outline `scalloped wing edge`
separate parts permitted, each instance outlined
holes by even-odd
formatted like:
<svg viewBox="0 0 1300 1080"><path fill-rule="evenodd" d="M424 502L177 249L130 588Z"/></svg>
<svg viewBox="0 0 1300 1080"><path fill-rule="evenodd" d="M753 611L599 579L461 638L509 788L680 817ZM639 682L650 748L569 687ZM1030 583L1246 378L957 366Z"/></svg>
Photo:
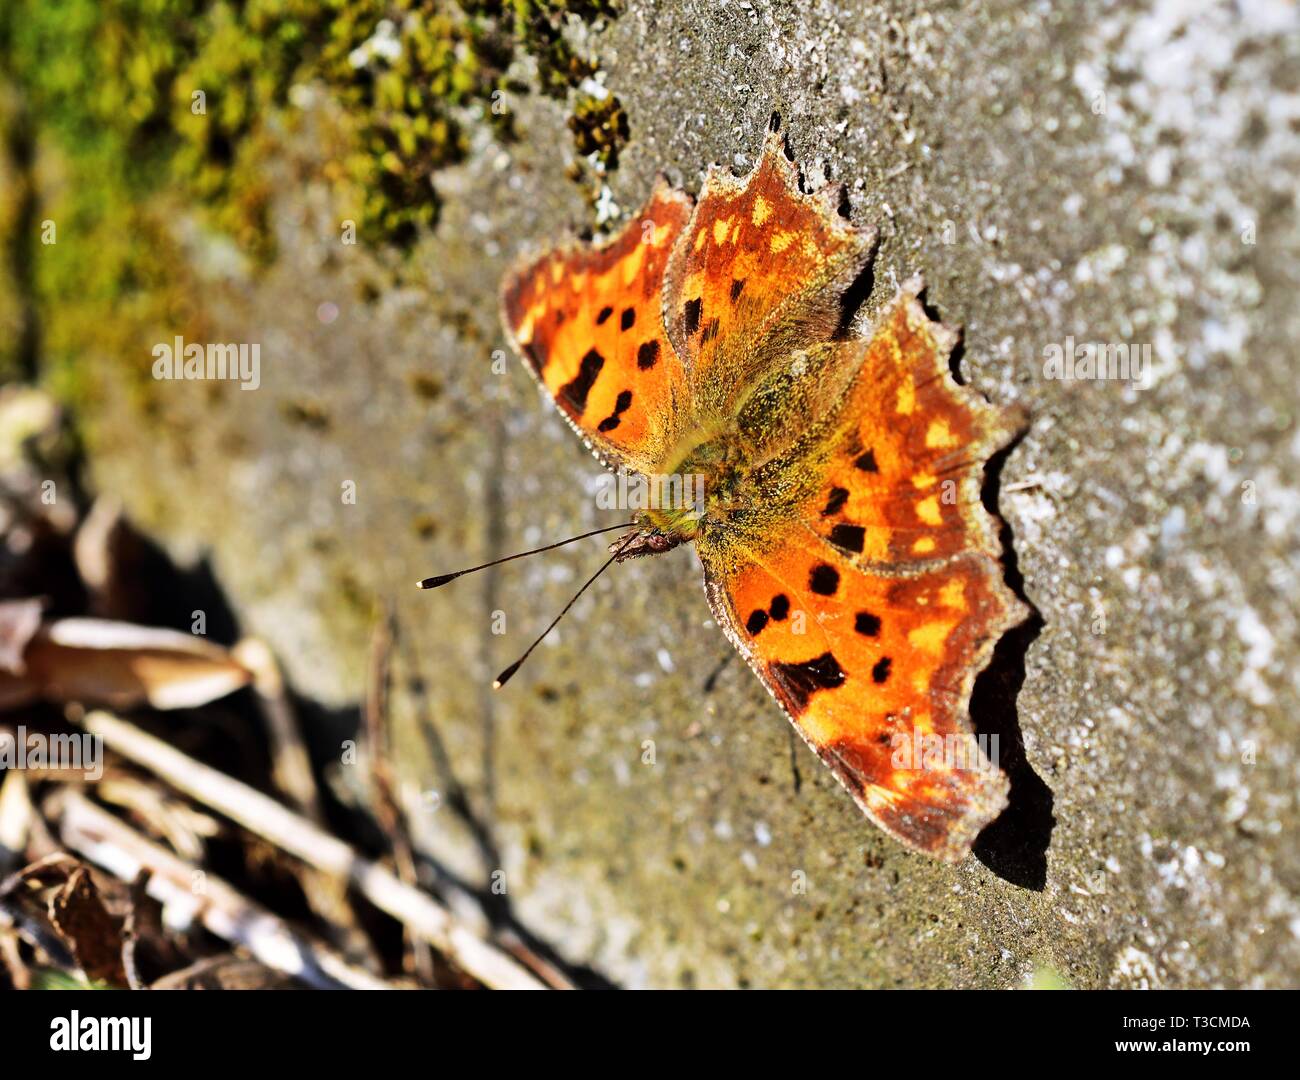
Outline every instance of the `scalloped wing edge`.
<svg viewBox="0 0 1300 1080"><path fill-rule="evenodd" d="M543 376L527 359L522 344L516 337L507 308L508 295L511 285L548 258L569 256L576 254L593 255L608 250L645 219L646 211L661 197L679 203L692 214L697 201L688 193L672 185L664 173L658 172L650 193L636 213L630 217L621 229L590 241L584 240L571 229L566 237L558 243L533 242L522 249L503 276L498 295L499 318L504 329L506 341L536 384L539 396L552 407L579 438L584 446L603 467L611 471L631 468L628 459L615 448L601 444L571 418L546 386Z"/></svg>

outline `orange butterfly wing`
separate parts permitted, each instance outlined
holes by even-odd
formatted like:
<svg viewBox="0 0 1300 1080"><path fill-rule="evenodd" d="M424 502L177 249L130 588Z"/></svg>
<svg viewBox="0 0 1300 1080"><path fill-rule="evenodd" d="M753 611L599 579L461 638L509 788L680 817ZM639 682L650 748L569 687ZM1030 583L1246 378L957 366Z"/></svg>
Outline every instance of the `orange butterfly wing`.
<svg viewBox="0 0 1300 1080"><path fill-rule="evenodd" d="M868 260L875 234L837 218L832 192L807 194L774 125L755 171L742 182L713 169L698 204L660 184L641 213L607 246L559 248L506 277L503 313L513 343L564 416L605 462L649 473L675 469L674 448L723 435L740 475L759 498L703 521L696 540L709 601L719 623L806 739L874 821L908 846L949 860L959 858L1006 803L1007 782L974 741L967 711L973 683L1002 633L1023 618L1023 607L1003 582L996 525L979 501L983 465L1013 436L1019 421L953 381L946 365L957 334L929 320L917 299L920 282L908 283L869 341L839 340L843 295Z"/></svg>
<svg viewBox="0 0 1300 1080"><path fill-rule="evenodd" d="M718 166L710 169L691 221L667 264L664 313L668 337L687 367L696 419L729 418L738 392L745 390L770 351L754 347L775 338L789 338L795 344L829 339L841 320L840 296L866 265L875 242L876 230L859 228L836 213L842 189L828 184L815 194L805 194L775 116L757 165L748 177L737 180Z"/></svg>
<svg viewBox="0 0 1300 1080"><path fill-rule="evenodd" d="M721 625L805 738L874 821L911 848L952 861L965 855L975 837L1006 805L1007 781L974 740L967 713L972 685L1002 633L1023 619L1023 608L1003 582L995 524L980 503L980 476L987 457L1013 437L1018 421L952 381L946 362L956 334L928 320L916 296L920 282L908 284L870 343L845 342L846 362L861 362L858 377L842 405L838 441L828 461L808 465L822 470L825 482L799 518L746 559L722 562L701 544L708 599Z"/></svg>
<svg viewBox="0 0 1300 1080"><path fill-rule="evenodd" d="M504 321L515 347L554 403L603 462L649 472L678 431L687 402L683 369L663 330L661 289L666 261L689 217L693 200L660 182L645 207L618 236L602 247L574 245L553 250L506 276L502 300Z"/></svg>

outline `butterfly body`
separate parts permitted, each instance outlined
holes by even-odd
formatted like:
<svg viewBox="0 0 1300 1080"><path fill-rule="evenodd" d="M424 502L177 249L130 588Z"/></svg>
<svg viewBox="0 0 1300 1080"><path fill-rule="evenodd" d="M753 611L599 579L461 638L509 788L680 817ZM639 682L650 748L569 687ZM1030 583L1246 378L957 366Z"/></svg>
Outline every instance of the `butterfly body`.
<svg viewBox="0 0 1300 1080"><path fill-rule="evenodd" d="M947 361L958 334L929 318L919 300L920 279L905 282L868 339L845 334L843 296L868 263L875 235L839 217L831 192L808 194L775 128L754 171L742 181L713 169L697 203L661 182L638 218L603 248L571 244L524 263L504 284L503 314L511 339L551 400L604 463L647 478L677 478L691 499L641 510L636 528L609 547L619 561L693 543L704 569L705 591L716 620L802 735L872 819L908 846L944 859L959 859L1006 802L1007 780L974 737L967 712L972 683L1001 634L1025 613L1002 579L996 525L981 503L981 477L987 457L1010 440L1022 421L953 381Z"/></svg>

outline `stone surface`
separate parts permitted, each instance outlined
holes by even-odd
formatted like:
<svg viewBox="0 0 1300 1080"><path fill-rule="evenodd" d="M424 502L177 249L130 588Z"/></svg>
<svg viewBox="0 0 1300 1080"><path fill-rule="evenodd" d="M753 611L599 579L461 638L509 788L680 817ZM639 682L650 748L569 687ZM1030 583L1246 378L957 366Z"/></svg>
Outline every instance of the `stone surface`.
<svg viewBox="0 0 1300 1080"><path fill-rule="evenodd" d="M1295 193L1300 102L1294 7L1254 0L1188 17L1177 2L1070 5L631 0L622 16L583 33L628 112L632 134L602 205L633 214L659 169L694 191L707 164L750 165L770 110L780 109L807 172L847 182L854 218L880 225L883 239L864 319L905 275L923 271L937 312L966 328L962 375L995 401L1024 403L1034 423L1003 463L994 496L1010 528L1022 589L1041 617L1007 641L976 695L980 730L1001 735L1014 806L964 865L948 868L904 852L876 832L802 745L751 674L729 654L700 594L698 567L687 550L622 566L596 586L506 691L486 689L599 562L596 540L424 594L415 579L604 524L591 496L598 469L514 361L497 377L496 282L519 250L595 219L570 179L563 107L522 93L512 100L523 140L505 149L484 131L467 163L438 175L444 217L400 272L394 254L344 245L320 175L331 111L319 94L297 93L303 121L275 158L277 264L258 278L176 216L211 340L261 343L260 389L174 383L157 388L158 413L142 418L128 393L107 396L87 422L93 478L182 559L208 554L244 625L273 642L301 694L344 711L362 698L370 626L390 602L401 628L395 710L413 794L452 791L441 759L467 793L474 823L426 798L420 824L432 851L476 885L501 870L514 916L570 960L624 986L1020 986L1046 966L1075 986L1284 986L1300 981L1300 854L1296 839L1300 458L1294 349L1300 320ZM1151 345L1147 384L1044 378L1044 349L1066 340Z"/></svg>

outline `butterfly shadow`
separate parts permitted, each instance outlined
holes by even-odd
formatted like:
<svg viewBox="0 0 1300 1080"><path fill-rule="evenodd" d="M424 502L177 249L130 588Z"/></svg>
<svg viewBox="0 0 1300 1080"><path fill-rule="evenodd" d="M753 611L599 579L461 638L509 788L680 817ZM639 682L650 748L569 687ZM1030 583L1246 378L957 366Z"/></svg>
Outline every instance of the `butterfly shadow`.
<svg viewBox="0 0 1300 1080"><path fill-rule="evenodd" d="M997 747L998 763L1010 780L1009 804L1002 814L981 832L972 850L983 864L1009 883L1040 892L1045 888L1047 852L1055 820L1052 813L1054 800L1050 788L1034 771L1027 758L1015 703L1025 679L1027 650L1046 625L1038 609L1027 599L1009 525L997 513L1001 471L1008 457L1024 437L1023 432L989 460L981 495L985 507L1000 523L1000 537L1007 585L1029 610L1028 619L1002 636L987 667L976 679L968 711L976 733Z"/></svg>

